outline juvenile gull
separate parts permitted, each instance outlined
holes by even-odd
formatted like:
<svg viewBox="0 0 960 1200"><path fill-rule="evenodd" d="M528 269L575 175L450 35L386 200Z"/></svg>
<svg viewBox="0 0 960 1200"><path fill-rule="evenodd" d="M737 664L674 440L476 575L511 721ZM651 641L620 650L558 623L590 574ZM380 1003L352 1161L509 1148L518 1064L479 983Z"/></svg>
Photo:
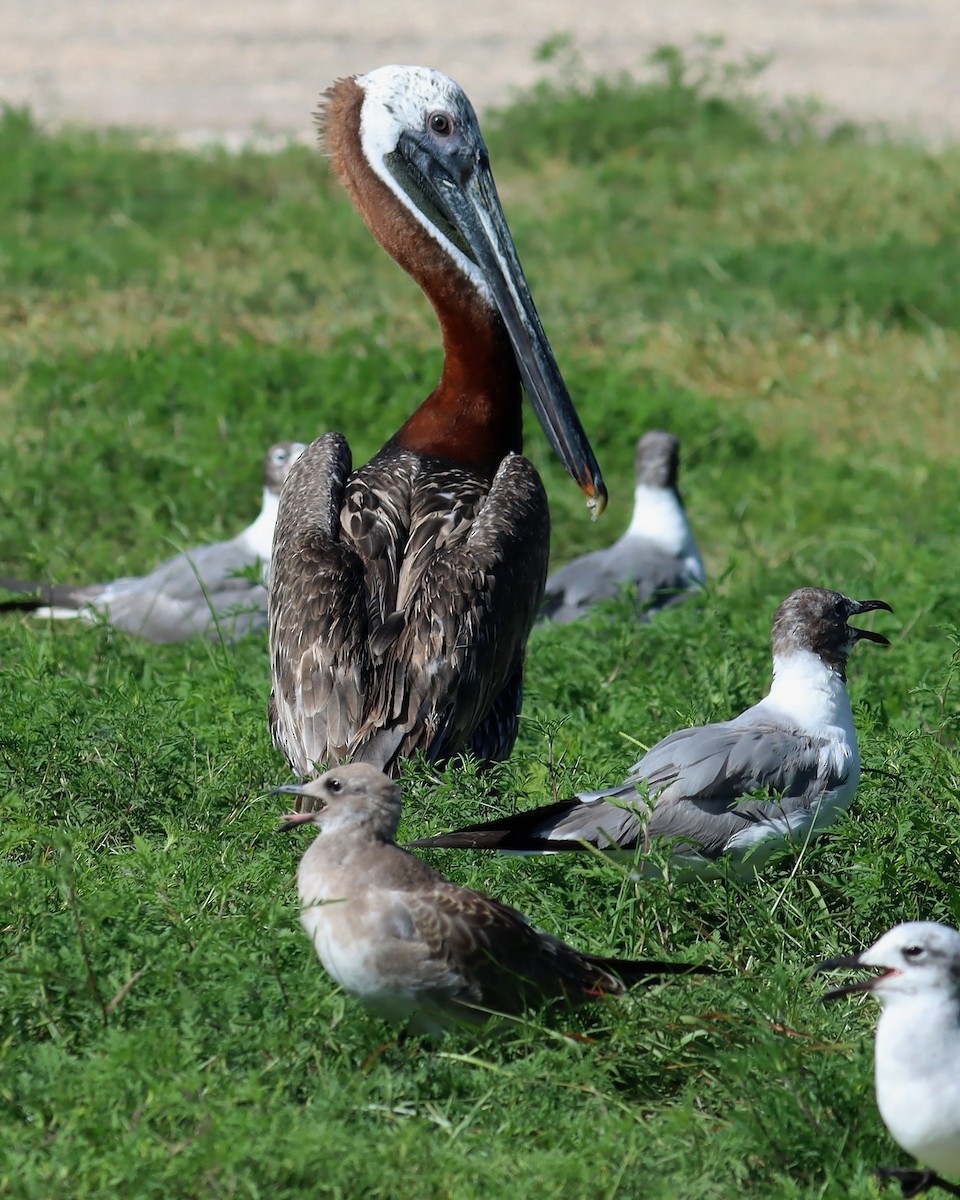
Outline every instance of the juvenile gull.
<svg viewBox="0 0 960 1200"><path fill-rule="evenodd" d="M268 598L266 584L281 489L291 467L306 447L303 443L288 441L272 445L265 458L263 500L259 516L245 529L231 540L194 547L171 557L145 576L122 578L110 582L85 585L44 585L0 578L0 589L32 595L0 602L0 610L31 609L37 618L98 620L104 618L114 626L156 643L180 642L199 636L232 640L266 624Z"/></svg>
<svg viewBox="0 0 960 1200"><path fill-rule="evenodd" d="M859 639L890 644L882 634L849 626L848 617L876 609L893 610L882 600L857 601L823 588L801 588L786 598L777 610L773 626L773 680L767 696L732 720L679 730L663 739L632 767L628 778L618 787L587 793L534 810L411 843L414 847L454 847L535 853L594 848L632 852L658 841L672 844L672 863L708 875L721 858L754 870L776 846L787 840L799 844L832 823L847 807L860 780L860 761L845 673L848 656Z"/></svg>
<svg viewBox="0 0 960 1200"><path fill-rule="evenodd" d="M660 609L680 603L690 591L705 586L705 568L678 489L679 440L669 433L655 430L646 433L636 445L636 481L633 516L626 532L610 546L579 557L548 577L540 617L566 624L578 618L601 601L614 598L626 587L633 588L638 608L645 619Z"/></svg>
<svg viewBox="0 0 960 1200"><path fill-rule="evenodd" d="M841 986L825 994L828 1000L859 992L873 993L882 1006L876 1033L875 1056L875 1081L878 1109L889 1132L901 1147L925 1165L925 1170L882 1168L879 1175L900 1180L903 1196L912 1197L936 1186L960 1197L960 1187L939 1177L939 1172L960 1177L960 932L936 922L908 922L890 929L872 947L854 956L827 960L814 969L818 972L840 968L876 968L880 973L862 981Z"/></svg>
<svg viewBox="0 0 960 1200"><path fill-rule="evenodd" d="M321 831L304 854L297 875L302 923L326 971L377 1016L433 1036L458 1023L480 1025L493 1013L512 1015L552 999L578 1004L621 993L630 985L657 976L697 971L688 964L606 958L580 953L557 938L532 926L520 912L490 897L456 885L395 843L402 805L399 786L367 763L336 767L311 782L276 789L306 799L312 811L289 814L280 829L311 823Z"/></svg>

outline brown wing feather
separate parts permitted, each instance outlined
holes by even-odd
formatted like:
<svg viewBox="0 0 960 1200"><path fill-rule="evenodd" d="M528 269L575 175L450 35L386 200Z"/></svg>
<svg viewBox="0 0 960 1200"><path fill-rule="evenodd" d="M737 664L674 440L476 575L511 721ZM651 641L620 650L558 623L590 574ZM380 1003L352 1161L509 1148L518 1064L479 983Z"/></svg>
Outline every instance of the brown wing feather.
<svg viewBox="0 0 960 1200"><path fill-rule="evenodd" d="M348 445L340 434L328 434L313 443L294 466L282 492L274 541L269 612L272 683L270 722L274 743L286 756L294 772L303 778L329 758L338 760L349 752L369 688L371 670L367 645L368 616L364 596L364 568L357 554L339 541L341 499L351 465Z"/></svg>
<svg viewBox="0 0 960 1200"><path fill-rule="evenodd" d="M512 724L497 711L497 727L508 729L488 757L506 757L514 742L525 644L538 607L546 574L549 540L549 518L546 497L534 467L521 456L511 455L502 464L486 496L477 480L457 471L427 472L415 480L411 491L409 536L399 566L393 611L382 626L376 690L357 740L355 757L392 772L398 759L421 750L432 760L442 760L467 748L476 730L492 712L506 690L513 713Z"/></svg>
<svg viewBox="0 0 960 1200"><path fill-rule="evenodd" d="M364 577L362 589L366 597L370 634L375 657L381 657L383 645L389 642L389 628L385 635L383 627L397 607L398 582L409 534L411 498L414 481L410 461L389 459L382 452L351 476L345 491L339 520L342 541L354 551L362 563Z"/></svg>
<svg viewBox="0 0 960 1200"><path fill-rule="evenodd" d="M549 512L544 490L533 465L517 454L505 458L490 486L481 476L389 446L351 476L349 448L340 434L328 434L314 442L296 463L283 489L274 543L270 613L273 684L270 717L274 740L298 775L306 775L325 762L349 757L394 773L399 759L420 750L436 762L471 747L492 760L508 756L516 736L525 644L542 596L549 549Z"/></svg>
<svg viewBox="0 0 960 1200"><path fill-rule="evenodd" d="M461 1004L512 1015L550 999L565 998L574 1003L595 999L602 994L619 994L624 990L622 982L598 961L583 955L560 940L533 927L520 912L490 897L444 882L428 892L410 896L408 909L431 962L444 963L445 998Z"/></svg>

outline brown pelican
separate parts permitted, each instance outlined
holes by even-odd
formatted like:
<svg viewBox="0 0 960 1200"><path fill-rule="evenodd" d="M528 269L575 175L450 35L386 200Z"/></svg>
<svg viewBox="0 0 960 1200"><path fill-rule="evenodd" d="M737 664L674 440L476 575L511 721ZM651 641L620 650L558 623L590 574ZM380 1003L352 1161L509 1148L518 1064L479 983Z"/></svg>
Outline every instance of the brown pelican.
<svg viewBox="0 0 960 1200"><path fill-rule="evenodd" d="M332 166L375 238L418 283L438 313L446 358L438 386L368 464L353 472L348 442L339 433L326 434L309 447L284 486L274 549L270 613L272 681L270 720L274 741L301 778L347 757L395 774L399 758L420 750L434 762L468 749L486 761L505 759L515 741L521 697L524 648L542 596L548 558L549 511L541 479L521 452L521 398L524 387L551 442L597 514L607 502L603 482L533 303L502 211L475 113L461 87L437 70L390 66L336 83L326 94L322 123Z"/></svg>
<svg viewBox="0 0 960 1200"><path fill-rule="evenodd" d="M232 640L265 626L267 605L266 569L269 565L281 489L294 460L306 449L303 443L286 441L275 444L267 451L263 468L263 499L260 513L250 525L230 540L194 547L169 558L145 576L120 578L105 583L53 585L0 578L0 589L20 594L16 600L0 601L0 611L27 609L37 618L58 619L102 620L154 643L174 643L205 635L214 640Z"/></svg>

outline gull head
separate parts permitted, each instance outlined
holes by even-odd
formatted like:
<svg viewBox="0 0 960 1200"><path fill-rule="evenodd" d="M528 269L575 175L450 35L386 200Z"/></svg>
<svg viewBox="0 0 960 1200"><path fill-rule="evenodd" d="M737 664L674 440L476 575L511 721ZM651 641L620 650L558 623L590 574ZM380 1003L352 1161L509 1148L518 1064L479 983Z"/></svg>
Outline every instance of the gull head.
<svg viewBox="0 0 960 1200"><path fill-rule="evenodd" d="M825 994L824 1001L859 992L869 992L883 1003L902 997L938 992L954 996L960 1003L960 932L936 922L908 922L892 928L868 949L856 955L826 960L817 966L814 973L837 969L872 969L875 973L868 978L837 987Z"/></svg>
<svg viewBox="0 0 960 1200"><path fill-rule="evenodd" d="M636 478L638 483L650 487L676 489L678 481L680 444L676 436L661 430L651 430L642 436L636 444L635 459Z"/></svg>
<svg viewBox="0 0 960 1200"><path fill-rule="evenodd" d="M293 465L307 447L304 443L292 441L282 441L271 446L266 455L264 463L264 485L267 490L279 495L282 489L283 484Z"/></svg>
<svg viewBox="0 0 960 1200"><path fill-rule="evenodd" d="M333 768L317 778L304 783L280 786L269 794L289 794L299 798L298 811L287 814L283 819L279 831L284 832L305 824L314 824L324 834L358 829L374 840L395 840L402 809L401 793L396 783L370 765L357 763Z"/></svg>
<svg viewBox="0 0 960 1200"><path fill-rule="evenodd" d="M774 658L781 658L803 651L811 652L844 678L847 658L858 641L867 640L883 645L889 645L889 639L881 633L849 625L850 617L878 609L893 612L889 604L880 600L856 600L825 588L805 587L792 592L778 607L773 624L772 641Z"/></svg>

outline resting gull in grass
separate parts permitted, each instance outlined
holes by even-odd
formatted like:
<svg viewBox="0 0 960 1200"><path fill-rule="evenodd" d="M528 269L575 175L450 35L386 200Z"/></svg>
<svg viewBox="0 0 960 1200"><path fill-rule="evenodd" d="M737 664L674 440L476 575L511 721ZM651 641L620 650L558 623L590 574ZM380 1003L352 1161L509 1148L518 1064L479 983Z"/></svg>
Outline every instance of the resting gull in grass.
<svg viewBox="0 0 960 1200"><path fill-rule="evenodd" d="M111 582L85 585L51 585L0 578L0 589L26 594L0 602L0 610L29 609L37 618L101 620L155 643L181 642L199 636L230 641L267 624L267 597L266 582L281 490L289 470L306 447L303 443L288 441L272 445L265 458L263 501L259 515L247 528L230 540L192 548L175 555L144 576L117 579Z"/></svg>
<svg viewBox="0 0 960 1200"><path fill-rule="evenodd" d="M636 481L633 516L626 532L610 546L581 556L548 577L540 617L566 624L578 618L600 602L618 596L625 588L633 588L638 608L645 619L661 609L682 602L691 591L705 586L705 569L678 490L679 440L670 433L654 430L645 434L636 445Z"/></svg>
<svg viewBox="0 0 960 1200"><path fill-rule="evenodd" d="M620 994L630 985L662 975L685 974L699 969L683 963L605 958L579 952L557 938L532 926L520 912L486 895L458 886L395 843L401 810L399 786L366 763L333 768L311 782L276 789L300 797L311 810L287 815L281 830L312 823L321 830L303 856L297 875L302 923L327 973L375 1014L417 1032L436 1035L457 1024L481 1025L492 1013L513 1015L549 1000L562 1000L574 1005Z"/></svg>
<svg viewBox="0 0 960 1200"><path fill-rule="evenodd" d="M857 601L826 589L805 587L794 592L779 605L773 625L773 680L767 696L732 720L679 730L663 739L632 767L627 779L616 787L578 795L543 807L410 843L415 847L455 847L531 854L590 848L634 854L656 842L669 843L673 864L707 875L721 859L755 870L771 850L785 841L800 844L832 823L847 808L860 780L860 760L845 675L848 656L859 639L890 644L882 634L849 626L850 616L891 606L880 600Z"/></svg>
<svg viewBox="0 0 960 1200"><path fill-rule="evenodd" d="M925 1165L925 1169L881 1168L880 1176L899 1180L904 1197L913 1197L935 1186L960 1197L960 1186L940 1177L939 1172L960 1177L960 931L935 922L911 922L897 925L861 954L828 960L818 965L816 972L841 968L871 968L880 972L867 979L837 987L824 996L828 1000L860 992L870 992L883 1006L876 1030L875 1081L878 1108L889 1133L901 1147Z"/></svg>

